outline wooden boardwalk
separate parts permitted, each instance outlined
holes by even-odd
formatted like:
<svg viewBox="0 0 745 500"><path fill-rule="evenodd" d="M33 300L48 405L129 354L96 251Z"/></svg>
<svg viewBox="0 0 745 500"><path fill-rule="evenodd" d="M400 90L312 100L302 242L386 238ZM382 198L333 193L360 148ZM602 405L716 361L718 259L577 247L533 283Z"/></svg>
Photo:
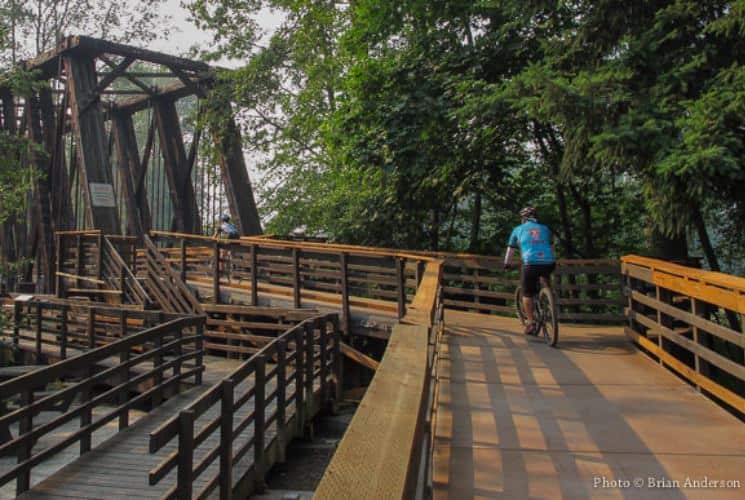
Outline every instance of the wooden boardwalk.
<svg viewBox="0 0 745 500"><path fill-rule="evenodd" d="M559 349L552 349L536 339L523 336L517 320L448 311L439 375L433 479L435 499L488 498L745 498L745 427L743 423L637 350L619 327L564 327L560 330ZM730 485L712 485L711 480L731 481Z"/></svg>
<svg viewBox="0 0 745 500"><path fill-rule="evenodd" d="M77 445L71 447L66 453L52 459L40 473L44 476L39 478L39 470L32 474L32 489L19 497L24 499L41 498L75 498L98 499L127 498L160 498L175 482L175 470L154 486L148 485L148 472L177 448L176 439L154 454L149 453L149 434L177 412L187 406L239 365L240 361L208 356L205 360L204 384L189 389L173 397L147 414L139 414L137 420L126 429L112 436L112 431L93 442L98 442L91 452L77 457ZM199 460L219 441L219 430L206 440L195 452L195 459ZM219 410L218 404L197 420L197 425L214 418ZM236 417L244 417L254 409L247 403ZM252 464L248 461L235 469L237 474L243 469L247 470ZM218 466L216 461L205 471L205 477ZM196 480L195 492L202 488L204 481ZM246 439L233 441L236 447L245 443ZM2 497L13 498L9 491L3 491ZM14 483L7 485L9 489L15 487Z"/></svg>

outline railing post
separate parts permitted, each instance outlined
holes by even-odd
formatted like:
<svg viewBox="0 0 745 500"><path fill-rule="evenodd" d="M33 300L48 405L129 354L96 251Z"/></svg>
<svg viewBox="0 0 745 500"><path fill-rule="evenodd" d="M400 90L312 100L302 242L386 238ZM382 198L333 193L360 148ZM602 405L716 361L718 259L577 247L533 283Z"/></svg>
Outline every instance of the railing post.
<svg viewBox="0 0 745 500"><path fill-rule="evenodd" d="M314 363L315 326L315 322L310 322L305 325L306 336L305 347L306 351L305 368L305 389L306 393L305 397L306 407L309 408L308 418L312 414L314 398L313 390L314 380Z"/></svg>
<svg viewBox="0 0 745 500"><path fill-rule="evenodd" d="M343 358L341 350L341 334L339 326L339 320L337 315L332 316L334 343L333 359L335 378L335 398L337 402L341 401L343 392Z"/></svg>
<svg viewBox="0 0 745 500"><path fill-rule="evenodd" d="M186 240L182 237L180 244L180 277L181 281L186 282Z"/></svg>
<svg viewBox="0 0 745 500"><path fill-rule="evenodd" d="M224 379L221 384L222 388L220 424L219 488L220 500L230 500L232 496L233 436L234 387L234 383L233 379Z"/></svg>
<svg viewBox="0 0 745 500"><path fill-rule="evenodd" d="M67 319L69 308L68 304L64 304L61 308L60 325L60 359L66 359L67 355L66 350L67 350L68 332L68 319Z"/></svg>
<svg viewBox="0 0 745 500"><path fill-rule="evenodd" d="M30 479L31 469L25 471L18 475L16 482L16 496L30 489ZM26 439L17 450L17 463L21 463L31 457L33 444L32 440ZM19 430L18 434L20 438L33 429L33 416L32 412L27 412L25 416L20 419L19 424ZM28 388L21 394L22 402L21 400L22 407L27 407L33 403L34 397L32 388Z"/></svg>
<svg viewBox="0 0 745 500"><path fill-rule="evenodd" d="M280 462L284 462L285 458L285 446L287 442L286 417L286 390L287 386L286 373L286 354L287 344L284 339L277 340L277 369L276 374L277 394L276 398L277 426L278 433Z"/></svg>
<svg viewBox="0 0 745 500"><path fill-rule="evenodd" d="M257 252L258 250L256 245L252 244L250 247L251 277L251 305L254 306L258 305L258 259Z"/></svg>
<svg viewBox="0 0 745 500"><path fill-rule="evenodd" d="M159 406L162 402L163 398L163 392L161 386L163 382L163 372L162 367L164 358L163 353L163 340L162 336L158 336L153 340L155 352L153 359L154 376L153 383L156 388L153 393L152 400L153 407ZM159 313L158 323L163 324L162 313Z"/></svg>
<svg viewBox="0 0 745 500"><path fill-rule="evenodd" d="M17 301L14 302L13 325L13 346L15 351L18 352L19 345L20 339L20 325L22 318L22 303Z"/></svg>
<svg viewBox="0 0 745 500"><path fill-rule="evenodd" d="M326 320L324 319L319 322L319 335L320 357L319 377L320 379L320 403L322 408L325 407L329 400L329 396L327 375L328 373L326 363L327 365L327 347L328 341L327 328L328 324Z"/></svg>
<svg viewBox="0 0 745 500"><path fill-rule="evenodd" d="M191 499L193 488L193 465L194 443L194 427L195 415L192 409L182 410L179 415L178 454L177 473L177 498L182 499Z"/></svg>
<svg viewBox="0 0 745 500"><path fill-rule="evenodd" d="M301 308L301 291L300 260L300 251L297 247L292 249L293 273L293 304L296 309Z"/></svg>
<svg viewBox="0 0 745 500"><path fill-rule="evenodd" d="M35 349L36 360L37 364L41 364L42 352L42 303L37 301L36 308Z"/></svg>
<svg viewBox="0 0 745 500"><path fill-rule="evenodd" d="M103 276L103 233L99 231L97 238L98 249L96 266L97 272L97 278L100 280Z"/></svg>
<svg viewBox="0 0 745 500"><path fill-rule="evenodd" d="M196 332L195 347L196 351L195 360L196 367L202 367L203 365L204 334L204 323L199 323L196 327ZM202 385L202 370L197 370L195 373L195 385Z"/></svg>
<svg viewBox="0 0 745 500"><path fill-rule="evenodd" d="M304 341L306 328L304 327L295 329L295 406L297 427L296 432L298 435L302 434L305 419L304 396L304 371L305 373L304 361L305 354Z"/></svg>
<svg viewBox="0 0 745 500"><path fill-rule="evenodd" d="M56 234L56 246L57 250L56 259L56 274L54 284L55 282L55 293L57 297L64 298L63 281L63 277L59 274L63 271L64 255L64 239L61 234Z"/></svg>
<svg viewBox="0 0 745 500"><path fill-rule="evenodd" d="M397 285L397 295L398 301L397 308L398 318L400 319L404 317L406 313L406 298L405 275L405 260L402 258L396 258L395 262Z"/></svg>
<svg viewBox="0 0 745 500"><path fill-rule="evenodd" d="M213 304L220 304L220 245L219 241L215 241L214 252L213 280Z"/></svg>
<svg viewBox="0 0 745 500"><path fill-rule="evenodd" d="M254 459L255 483L257 492L263 492L265 485L264 481L265 467L265 458L264 454L265 440L265 413L266 409L265 392L265 371L266 357L263 355L257 355L255 359L255 379L254 412Z"/></svg>
<svg viewBox="0 0 745 500"><path fill-rule="evenodd" d="M87 326L88 348L91 349L95 348L95 309L91 306L88 311Z"/></svg>
<svg viewBox="0 0 745 500"><path fill-rule="evenodd" d="M342 252L340 256L340 271L341 281L342 303L342 321L344 333L349 337L351 334L351 319L348 282L348 255L346 252Z"/></svg>
<svg viewBox="0 0 745 500"><path fill-rule="evenodd" d="M84 248L82 235L78 234L76 239L77 251L76 274L78 276L82 276L84 265ZM76 283L75 285L78 289L80 286L80 280L76 278Z"/></svg>
<svg viewBox="0 0 745 500"><path fill-rule="evenodd" d="M120 300L124 305L127 294L125 290L126 288L126 267L123 262L120 266L119 281L119 287L121 291Z"/></svg>
<svg viewBox="0 0 745 500"><path fill-rule="evenodd" d="M120 337L124 339L127 335L128 326L127 323L128 314L126 310L122 310L120 314ZM125 408L119 416L119 429L121 430L129 426L129 409ZM128 399L128 389L119 391L119 405L121 406L127 403ZM129 349L126 349L120 353L120 363L123 364L128 362L130 357L130 353ZM130 379L130 371L128 367L123 374L123 384L126 384Z"/></svg>

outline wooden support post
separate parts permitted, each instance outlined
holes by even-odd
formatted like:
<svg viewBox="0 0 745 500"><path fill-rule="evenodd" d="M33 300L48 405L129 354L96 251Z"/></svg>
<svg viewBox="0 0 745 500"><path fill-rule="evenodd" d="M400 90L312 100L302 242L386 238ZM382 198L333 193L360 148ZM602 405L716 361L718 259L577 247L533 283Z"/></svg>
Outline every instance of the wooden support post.
<svg viewBox="0 0 745 500"><path fill-rule="evenodd" d="M213 304L220 304L220 242L215 240L214 251L213 281Z"/></svg>
<svg viewBox="0 0 745 500"><path fill-rule="evenodd" d="M87 324L87 328L88 348L92 349L96 347L95 334L95 309L91 306L88 311Z"/></svg>
<svg viewBox="0 0 745 500"><path fill-rule="evenodd" d="M60 337L59 341L60 347L60 358L64 360L67 356L68 327L68 318L69 306L65 304L61 306L60 319Z"/></svg>
<svg viewBox="0 0 745 500"><path fill-rule="evenodd" d="M348 254L343 251L340 255L340 269L342 301L342 318L343 330L347 337L351 337L351 318L349 294L348 275Z"/></svg>
<svg viewBox="0 0 745 500"><path fill-rule="evenodd" d="M220 500L231 500L232 496L233 438L234 387L235 385L233 379L224 379L221 383L222 390L220 420L219 485L219 490Z"/></svg>
<svg viewBox="0 0 745 500"><path fill-rule="evenodd" d="M105 234L120 234L120 228L117 208L113 190L112 175L104 122L104 118L100 103L89 106L85 106L98 85L94 55L77 52L63 57L70 95L73 128L77 146L77 156L80 161L81 186L84 194L87 220L91 226L101 230Z"/></svg>
<svg viewBox="0 0 745 500"><path fill-rule="evenodd" d="M183 499L191 499L193 491L193 467L194 445L194 431L195 415L194 410L182 410L179 414L178 455L177 472L177 493L176 498Z"/></svg>
<svg viewBox="0 0 745 500"><path fill-rule="evenodd" d="M697 326L694 324L690 326L692 326L692 339L696 346L699 347L699 331ZM701 374L700 360L698 352L698 349L694 351L694 367L697 374ZM691 314L698 316L697 298L691 296ZM696 382L696 389L700 392L702 387Z"/></svg>
<svg viewBox="0 0 745 500"><path fill-rule="evenodd" d="M103 279L103 262L104 240L103 232L99 232L97 236L97 244L96 267L97 277L99 280Z"/></svg>
<svg viewBox="0 0 745 500"><path fill-rule="evenodd" d="M120 337L124 339L127 335L127 322L128 314L126 310L122 310L120 317ZM129 426L129 409L124 409L119 416L119 431ZM129 388L119 391L119 405L121 406L127 403L128 399ZM120 353L120 363L123 364L128 362L130 358L130 350L126 349ZM123 372L122 379L122 385L125 385L130 379L130 369L128 368Z"/></svg>
<svg viewBox="0 0 745 500"><path fill-rule="evenodd" d="M293 304L296 309L301 308L301 291L300 262L299 264L300 256L300 250L297 248L292 248L293 274Z"/></svg>
<svg viewBox="0 0 745 500"><path fill-rule="evenodd" d="M36 317L35 340L35 347L36 363L41 365L42 353L42 320L43 312L42 308L43 306L41 302L37 302L36 307Z"/></svg>
<svg viewBox="0 0 745 500"><path fill-rule="evenodd" d="M174 354L176 359L174 363L173 372L173 377L179 379L175 385L175 392L179 394L181 385L180 378L182 366L181 356L183 355L183 330L180 326L176 331L176 338L177 342L174 348L175 354Z"/></svg>
<svg viewBox="0 0 745 500"><path fill-rule="evenodd" d="M310 322L305 324L306 336L305 346L306 350L305 363L305 370L306 370L304 378L306 395L305 396L306 407L308 408L308 412L306 413L306 417L312 415L312 406L314 399L313 395L314 373L315 362L314 358L315 338L315 322Z"/></svg>
<svg viewBox="0 0 745 500"><path fill-rule="evenodd" d="M205 324L201 323L196 326L196 331L195 348L196 352L195 359L195 364L198 368L203 366L204 337L204 325ZM202 385L202 370L197 370L195 373L195 385Z"/></svg>
<svg viewBox="0 0 745 500"><path fill-rule="evenodd" d="M82 235L78 234L76 239L77 251L76 274L78 276L82 276L84 267L84 247ZM79 289L81 285L81 281L77 278L75 286Z"/></svg>
<svg viewBox="0 0 745 500"><path fill-rule="evenodd" d="M161 386L163 382L163 370L159 369L162 367L164 359L163 352L163 340L160 336L154 339L154 349L157 351L153 358L154 378L153 383L155 387ZM159 388L154 391L152 398L152 403L153 407L159 406L163 400L163 393L162 388Z"/></svg>
<svg viewBox="0 0 745 500"><path fill-rule="evenodd" d="M286 372L286 356L287 344L284 339L279 339L276 344L277 348L277 358L276 381L277 390L276 403L276 409L277 415L276 424L278 432L280 464L285 461L285 446L288 442L287 437L286 414L286 391L287 387Z"/></svg>
<svg viewBox="0 0 745 500"><path fill-rule="evenodd" d="M320 396L321 406L324 408L329 401L328 372L328 365L327 367L328 357L327 349L328 345L328 339L327 328L328 324L326 320L319 321L319 336L320 358L319 376L320 380Z"/></svg>
<svg viewBox="0 0 745 500"><path fill-rule="evenodd" d="M16 482L16 495L18 496L30 488L30 480L31 470L30 468L18 475ZM32 440L27 440L19 446L17 453L17 462L20 463L31 457L33 442ZM19 437L21 437L33 429L33 413L29 412L19 420ZM32 404L34 400L33 388L29 388L23 391L21 399L21 408L26 407Z"/></svg>
<svg viewBox="0 0 745 500"><path fill-rule="evenodd" d="M56 271L54 283L55 283L55 295L60 298L64 298L65 296L63 285L64 281L62 277L59 273L63 272L64 258L64 245L65 239L59 234L55 235L56 243Z"/></svg>
<svg viewBox="0 0 745 500"><path fill-rule="evenodd" d="M304 392L304 381L305 367L304 363L305 351L304 345L305 333L305 328L297 328L295 331L295 401L296 421L297 427L296 432L298 435L302 433L305 417Z"/></svg>
<svg viewBox="0 0 745 500"><path fill-rule="evenodd" d="M266 357L261 354L255 356L255 383L254 406L254 463L256 491L262 493L265 488L265 484L264 479L266 462L265 457L265 419L266 407L265 392L266 384L265 371Z"/></svg>
<svg viewBox="0 0 745 500"><path fill-rule="evenodd" d="M22 303L18 301L14 302L13 325L13 346L15 351L18 352L20 337L20 325L22 318Z"/></svg>
<svg viewBox="0 0 745 500"><path fill-rule="evenodd" d="M406 313L406 296L405 273L405 260L401 258L395 258L395 263L397 286L397 297L398 301L397 308L398 318L400 319L404 317Z"/></svg>
<svg viewBox="0 0 745 500"><path fill-rule="evenodd" d="M658 338L658 346L660 350L659 363L664 366L664 361L662 355L664 351L663 344L663 336L661 332L657 332ZM657 325L662 326L661 312L658 308L656 312L657 316ZM661 294L659 286L655 286L656 296L657 301L661 301Z"/></svg>
<svg viewBox="0 0 745 500"><path fill-rule="evenodd" d="M187 279L186 248L186 239L182 238L180 242L180 279L186 284Z"/></svg>
<svg viewBox="0 0 745 500"><path fill-rule="evenodd" d="M258 248L256 244L252 244L250 248L251 272L251 306L257 306L258 304Z"/></svg>
<svg viewBox="0 0 745 500"><path fill-rule="evenodd" d="M338 316L334 315L332 319L334 343L333 358L333 362L335 377L335 399L337 402L341 401L343 392L343 358L341 350L341 342L342 342Z"/></svg>

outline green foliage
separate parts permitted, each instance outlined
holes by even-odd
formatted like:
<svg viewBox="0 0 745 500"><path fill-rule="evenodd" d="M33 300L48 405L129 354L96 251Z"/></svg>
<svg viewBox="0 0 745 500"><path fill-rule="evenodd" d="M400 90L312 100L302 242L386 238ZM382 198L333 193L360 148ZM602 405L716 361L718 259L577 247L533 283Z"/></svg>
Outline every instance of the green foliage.
<svg viewBox="0 0 745 500"><path fill-rule="evenodd" d="M197 0L192 11L204 26L217 30L216 54L250 58L247 64L230 78L230 99L243 109L245 145L264 171L263 208L271 232L286 233L300 224L339 240L383 245L491 252L500 251L521 205L535 204L559 238L560 254L569 257L591 257L643 251L652 230L672 237L694 231L696 221L705 220L721 255L733 263L743 242L745 79L745 1L656 0L651 2L445 1L362 0L342 5L334 2ZM256 15L265 8L278 9L287 16L266 47L261 47Z"/></svg>

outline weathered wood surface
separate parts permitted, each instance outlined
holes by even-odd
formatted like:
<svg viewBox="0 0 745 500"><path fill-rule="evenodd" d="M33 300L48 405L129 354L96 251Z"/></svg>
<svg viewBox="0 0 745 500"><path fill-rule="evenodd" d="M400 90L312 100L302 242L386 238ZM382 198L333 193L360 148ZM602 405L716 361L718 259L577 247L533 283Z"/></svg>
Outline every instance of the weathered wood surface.
<svg viewBox="0 0 745 500"><path fill-rule="evenodd" d="M446 332L441 349L433 474L434 498L631 498L743 498L742 470L745 465L745 428L740 421L669 372L661 369L626 340L621 327L562 326L560 349L549 349L543 342L523 336L517 320L447 311ZM678 480L705 478L740 481L740 488L694 489L663 489L646 487L648 478ZM626 489L597 487L596 479L642 479L645 486Z"/></svg>

